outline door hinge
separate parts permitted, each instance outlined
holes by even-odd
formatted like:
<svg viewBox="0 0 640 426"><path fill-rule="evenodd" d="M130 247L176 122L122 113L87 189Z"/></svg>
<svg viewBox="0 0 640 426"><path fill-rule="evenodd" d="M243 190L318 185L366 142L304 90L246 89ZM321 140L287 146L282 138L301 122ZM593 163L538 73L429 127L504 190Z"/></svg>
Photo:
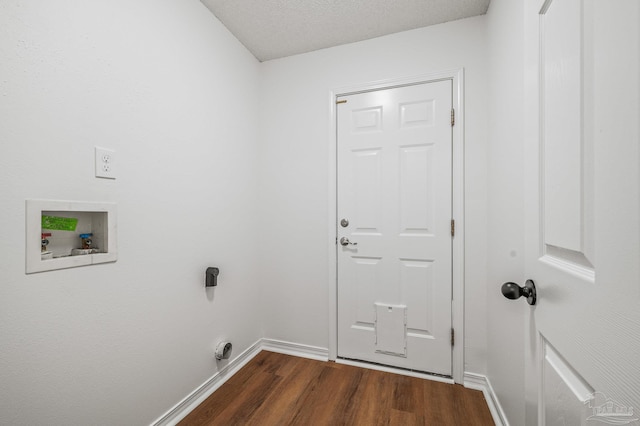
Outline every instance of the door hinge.
<svg viewBox="0 0 640 426"><path fill-rule="evenodd" d="M337 104L347 103L347 100L337 100L336 103Z"/></svg>
<svg viewBox="0 0 640 426"><path fill-rule="evenodd" d="M455 221L453 218L451 221L451 236L454 237L455 235Z"/></svg>
<svg viewBox="0 0 640 426"><path fill-rule="evenodd" d="M453 127L455 123L455 111L452 107L451 112L451 126Z"/></svg>
<svg viewBox="0 0 640 426"><path fill-rule="evenodd" d="M454 346L455 339L455 335L454 330L455 329L451 328L451 346Z"/></svg>

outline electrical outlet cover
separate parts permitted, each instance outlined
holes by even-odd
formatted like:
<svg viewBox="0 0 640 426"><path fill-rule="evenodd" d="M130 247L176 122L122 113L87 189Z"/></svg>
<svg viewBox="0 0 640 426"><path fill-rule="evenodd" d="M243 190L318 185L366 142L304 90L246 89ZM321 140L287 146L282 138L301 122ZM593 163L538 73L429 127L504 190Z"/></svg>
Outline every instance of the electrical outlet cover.
<svg viewBox="0 0 640 426"><path fill-rule="evenodd" d="M99 147L95 147L95 176L99 178L116 179L115 170L115 151L108 149Z"/></svg>

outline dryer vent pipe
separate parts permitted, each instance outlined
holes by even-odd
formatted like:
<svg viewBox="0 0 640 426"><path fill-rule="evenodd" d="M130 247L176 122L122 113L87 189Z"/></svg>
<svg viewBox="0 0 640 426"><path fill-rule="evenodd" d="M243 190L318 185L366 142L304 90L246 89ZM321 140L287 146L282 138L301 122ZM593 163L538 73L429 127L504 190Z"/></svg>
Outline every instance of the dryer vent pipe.
<svg viewBox="0 0 640 426"><path fill-rule="evenodd" d="M215 353L215 357L217 360L228 359L229 359L231 354L232 344L229 342L222 341L217 345Z"/></svg>

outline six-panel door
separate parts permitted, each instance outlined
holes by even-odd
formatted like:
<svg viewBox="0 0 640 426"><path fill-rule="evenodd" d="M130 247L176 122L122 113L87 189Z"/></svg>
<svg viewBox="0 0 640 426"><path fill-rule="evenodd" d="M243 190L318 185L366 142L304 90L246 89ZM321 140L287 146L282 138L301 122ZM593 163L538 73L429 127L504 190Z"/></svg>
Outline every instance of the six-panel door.
<svg viewBox="0 0 640 426"><path fill-rule="evenodd" d="M340 97L337 107L338 199L338 239L345 237L351 242L345 245L338 243L338 356L451 376L451 336L452 250L451 222L452 200L452 132L451 128L452 80L434 82L386 89ZM346 227L341 224L342 218L349 222Z"/></svg>

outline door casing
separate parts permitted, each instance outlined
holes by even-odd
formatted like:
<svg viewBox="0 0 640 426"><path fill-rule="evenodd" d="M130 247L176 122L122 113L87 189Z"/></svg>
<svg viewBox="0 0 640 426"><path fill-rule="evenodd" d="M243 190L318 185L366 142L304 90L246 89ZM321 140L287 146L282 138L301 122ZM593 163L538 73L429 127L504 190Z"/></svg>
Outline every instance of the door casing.
<svg viewBox="0 0 640 426"><path fill-rule="evenodd" d="M328 169L328 192L329 196L328 239L329 277L328 287L329 295L329 360L337 360L337 249L337 176L336 172L337 148L336 97L340 96L401 86L445 80L452 80L452 104L455 111L455 124L452 129L453 156L452 171L452 212L455 223L455 236L452 243L453 268L452 273L452 325L455 332L455 343L452 349L452 365L453 379L455 383L464 384L464 234L464 68L459 68L404 78L381 80L362 84L336 88L330 91L329 95L330 117L331 115L328 143L329 156Z"/></svg>

